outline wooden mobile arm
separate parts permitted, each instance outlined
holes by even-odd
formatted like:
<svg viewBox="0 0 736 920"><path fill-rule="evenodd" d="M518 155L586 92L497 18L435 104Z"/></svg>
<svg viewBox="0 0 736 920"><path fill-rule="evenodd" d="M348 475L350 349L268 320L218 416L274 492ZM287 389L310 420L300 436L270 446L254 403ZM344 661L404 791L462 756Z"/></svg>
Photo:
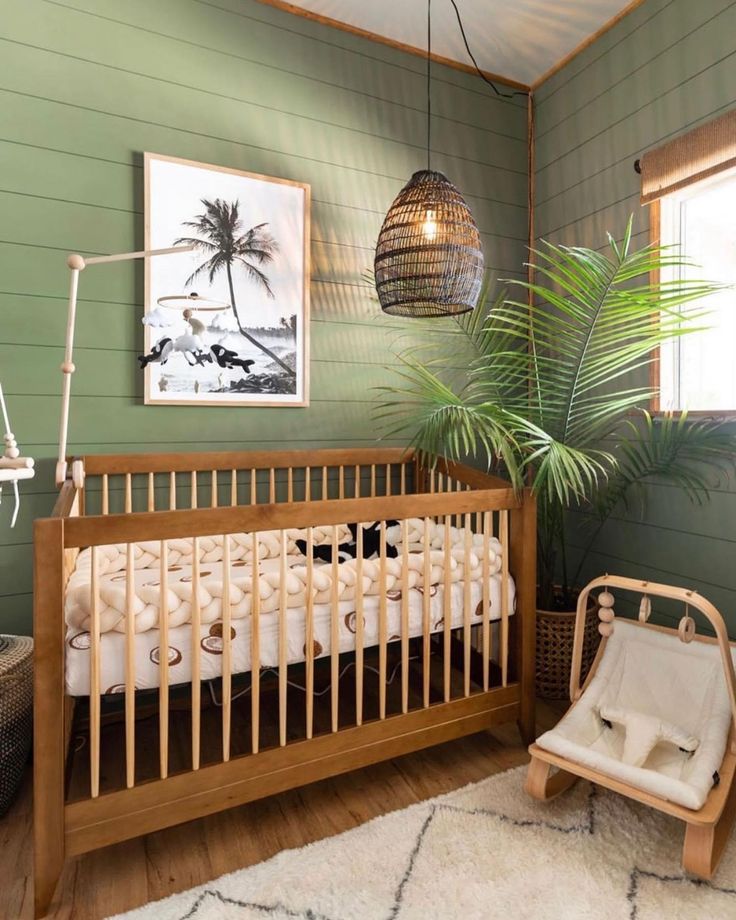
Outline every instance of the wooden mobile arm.
<svg viewBox="0 0 736 920"><path fill-rule="evenodd" d="M71 391L71 377L75 370L73 359L73 350L79 277L80 273L86 266L125 261L194 250L194 245L184 245L152 250L146 250L85 258L78 254L70 254L67 258L67 264L70 270L70 284L64 360L60 367L63 375L61 417L60 421L59 448L56 470L56 484L60 486L65 481L67 473L67 464L66 457ZM83 482L84 472L81 466L75 472L75 485L80 488Z"/></svg>
<svg viewBox="0 0 736 920"><path fill-rule="evenodd" d="M582 693L580 682L585 622L588 600L591 591L599 587L608 588L614 587L632 591L646 595L653 595L682 602L695 608L707 618L714 630L719 647L731 709L734 733L736 739L736 677L726 625L721 614L713 604L693 590L667 585L612 575L605 575L589 582L579 596L577 606L570 686L570 698L573 703L579 699Z"/></svg>

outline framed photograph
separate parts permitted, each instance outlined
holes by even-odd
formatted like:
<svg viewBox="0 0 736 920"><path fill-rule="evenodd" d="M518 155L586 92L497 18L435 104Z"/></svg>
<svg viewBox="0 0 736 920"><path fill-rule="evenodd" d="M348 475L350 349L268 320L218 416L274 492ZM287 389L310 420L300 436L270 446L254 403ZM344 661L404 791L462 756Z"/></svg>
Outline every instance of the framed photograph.
<svg viewBox="0 0 736 920"><path fill-rule="evenodd" d="M307 406L309 401L309 314L310 188L307 184L145 152L145 249L190 246L192 250L145 259L145 353L138 358L145 380L145 403L158 405Z"/></svg>

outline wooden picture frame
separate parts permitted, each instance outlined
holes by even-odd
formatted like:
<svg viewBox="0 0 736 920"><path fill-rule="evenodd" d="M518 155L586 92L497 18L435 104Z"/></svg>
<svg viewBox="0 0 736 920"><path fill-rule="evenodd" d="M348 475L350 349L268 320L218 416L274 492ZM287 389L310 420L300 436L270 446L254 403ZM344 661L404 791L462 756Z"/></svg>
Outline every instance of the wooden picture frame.
<svg viewBox="0 0 736 920"><path fill-rule="evenodd" d="M145 249L155 248L160 240L197 242L195 249L145 263L145 354L139 359L144 377L144 401L146 405L199 406L305 407L309 405L310 185L303 183L185 159L146 152L144 156ZM219 221L242 244L240 257L220 257L212 277L209 270L218 254L204 226ZM185 317L184 309L192 310L190 319Z"/></svg>

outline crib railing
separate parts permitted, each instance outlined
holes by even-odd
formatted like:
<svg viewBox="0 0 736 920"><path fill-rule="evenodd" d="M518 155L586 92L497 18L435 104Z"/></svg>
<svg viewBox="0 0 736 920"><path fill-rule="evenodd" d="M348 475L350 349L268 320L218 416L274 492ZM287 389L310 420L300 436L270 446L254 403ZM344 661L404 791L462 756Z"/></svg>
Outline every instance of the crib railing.
<svg viewBox="0 0 736 920"><path fill-rule="evenodd" d="M368 450L347 450L341 449L314 451L256 452L248 453L249 468L242 468L244 453L238 452L176 454L91 456L83 458L85 476L81 503L85 514L95 514L263 504L287 502L385 496L412 492L418 464L412 452L394 448Z"/></svg>
<svg viewBox="0 0 736 920"><path fill-rule="evenodd" d="M381 759L381 743L390 744L393 755L516 717L527 737L533 736L535 508L529 493L518 495L502 480L450 462L425 470L411 453L389 450L86 457L84 489L64 483L53 517L36 523L35 547L37 667L36 692L37 789L42 789L36 820L64 839L67 854L77 853L324 776ZM65 805L64 757L71 730L71 701L64 702L64 589L80 549L90 551L89 628L88 793ZM136 759L137 716L134 545L139 542L157 546L160 601L157 774L143 776ZM120 697L124 730L124 767L120 786L103 780L102 644L100 546L122 544L124 556L124 684ZM192 541L191 680L187 685L190 746L186 763L172 767L172 699L182 691L171 683L168 610L171 540ZM365 592L356 589L354 651L341 653L337 550L340 525L378 521L377 643L365 641ZM203 695L200 640L204 614L198 595L203 572L197 543L212 536L222 540L221 673L216 759L212 759L213 737L202 732ZM233 665L232 555L241 551L245 533L252 560L249 702L238 706ZM426 552L421 563L421 626L411 636L407 520L419 518L425 547L431 530L443 535L441 622L432 622L432 561ZM306 557L303 662L290 662L287 644L287 530L306 530ZM327 530L333 553L329 598L329 650L325 656L314 645L315 611L313 529ZM261 606L267 593L259 549L267 531L279 541L278 569L281 589L269 609L277 623L277 660L264 663ZM462 615L453 619L450 528L460 529L459 547L468 561L473 540L479 540L482 569L479 589L462 582ZM387 598L388 521L401 521L399 597ZM500 541L502 562L499 617L491 616L489 544L494 537ZM362 585L367 563L361 527L357 527L355 581ZM289 687L297 667L304 695L296 722ZM316 721L318 671L328 703L326 723ZM57 845L39 855L45 874L54 875ZM389 603L399 604L397 633L389 632ZM511 616L509 573L516 582L517 616ZM275 717L274 735L264 739L264 714ZM355 675L348 683L341 679L347 657ZM164 809L187 801L173 817ZM187 777L201 778L190 787Z"/></svg>

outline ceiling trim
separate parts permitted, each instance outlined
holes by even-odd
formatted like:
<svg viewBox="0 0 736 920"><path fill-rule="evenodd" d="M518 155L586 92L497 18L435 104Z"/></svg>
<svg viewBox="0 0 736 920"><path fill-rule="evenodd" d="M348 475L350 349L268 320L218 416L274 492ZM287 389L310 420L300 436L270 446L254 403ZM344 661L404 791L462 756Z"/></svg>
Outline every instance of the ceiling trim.
<svg viewBox="0 0 736 920"><path fill-rule="evenodd" d="M379 43L400 51L412 54L426 60L427 54L426 50L387 37L336 19L315 12L296 5L285 0L258 0L260 3L323 25L329 26L356 36ZM483 70L484 76L492 81L502 83L508 87L528 93L531 89L530 85L526 84L505 76ZM477 75L477 71L474 67L434 53L431 56L432 61L459 71Z"/></svg>
<svg viewBox="0 0 736 920"><path fill-rule="evenodd" d="M632 0L627 5L592 34L550 68L531 84L530 88L531 92L535 91L543 84L562 69L576 57L584 51L599 38L615 26L630 13L643 4L646 0Z"/></svg>

